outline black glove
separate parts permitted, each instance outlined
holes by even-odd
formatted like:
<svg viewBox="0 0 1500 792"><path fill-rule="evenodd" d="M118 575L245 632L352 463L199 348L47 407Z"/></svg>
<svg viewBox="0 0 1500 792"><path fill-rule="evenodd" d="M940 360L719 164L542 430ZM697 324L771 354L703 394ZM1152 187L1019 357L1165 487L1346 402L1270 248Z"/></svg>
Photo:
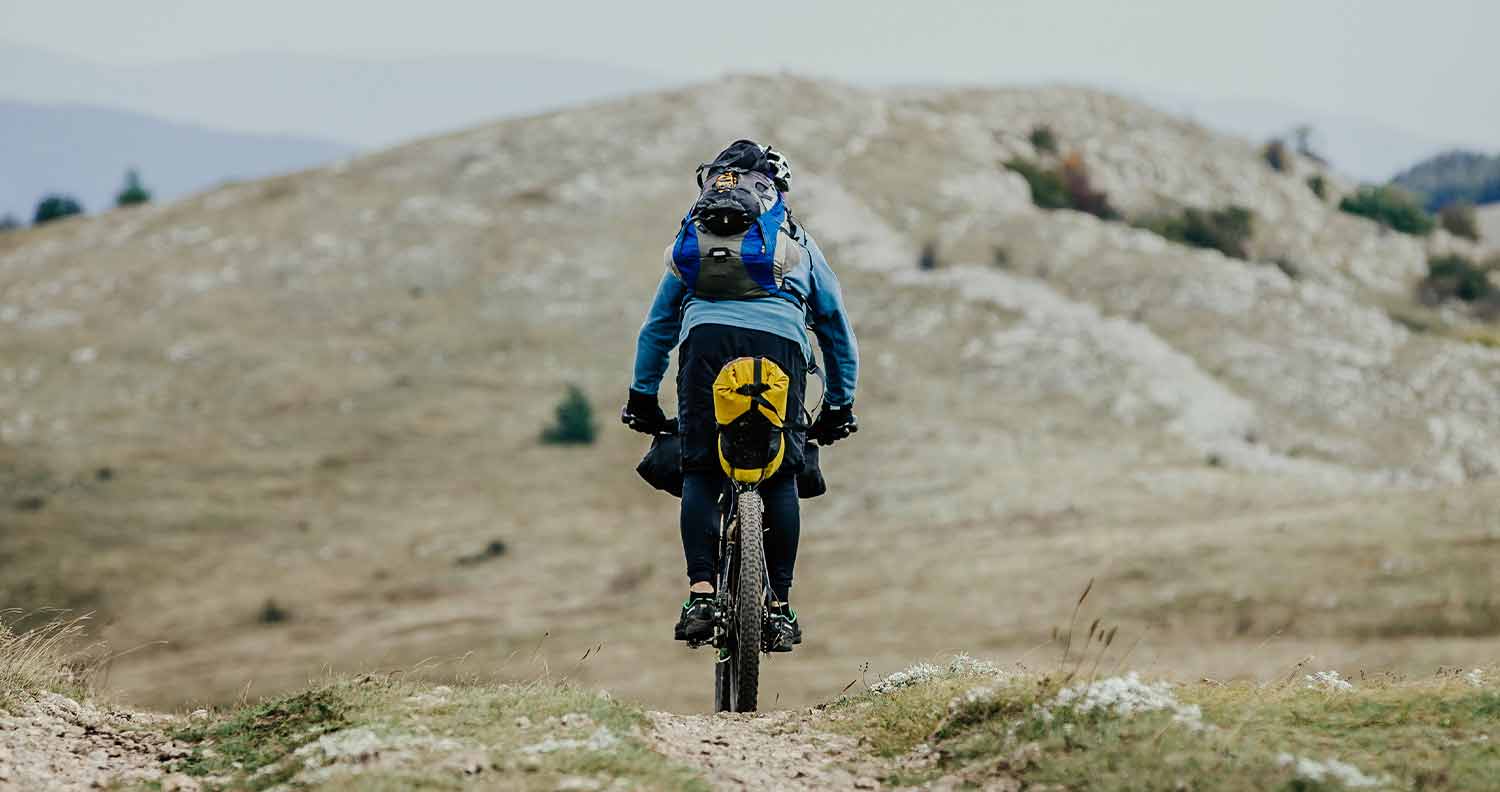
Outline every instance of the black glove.
<svg viewBox="0 0 1500 792"><path fill-rule="evenodd" d="M832 406L824 404L808 433L808 437L822 446L827 446L858 431L857 417L852 413L852 405Z"/></svg>
<svg viewBox="0 0 1500 792"><path fill-rule="evenodd" d="M672 433L670 423L661 409L656 395L644 394L631 389L628 400L621 412L621 422L636 431L652 435Z"/></svg>

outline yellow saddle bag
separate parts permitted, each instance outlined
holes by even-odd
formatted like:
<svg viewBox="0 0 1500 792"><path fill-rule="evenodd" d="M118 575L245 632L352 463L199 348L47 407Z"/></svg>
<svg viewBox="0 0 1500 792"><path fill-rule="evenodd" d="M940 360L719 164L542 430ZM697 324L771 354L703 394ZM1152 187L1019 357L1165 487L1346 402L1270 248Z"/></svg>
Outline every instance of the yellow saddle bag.
<svg viewBox="0 0 1500 792"><path fill-rule="evenodd" d="M772 476L782 464L785 454L786 417L791 384L789 375L771 359L762 357L743 357L732 360L720 370L713 384L714 413L718 428L718 451L722 469L732 480L745 483L758 483Z"/></svg>

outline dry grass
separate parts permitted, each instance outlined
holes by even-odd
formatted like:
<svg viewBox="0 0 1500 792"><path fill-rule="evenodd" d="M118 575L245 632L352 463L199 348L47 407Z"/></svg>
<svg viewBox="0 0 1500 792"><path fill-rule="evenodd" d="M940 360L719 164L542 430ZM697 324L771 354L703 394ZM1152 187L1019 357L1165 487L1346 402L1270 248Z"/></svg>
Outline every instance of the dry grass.
<svg viewBox="0 0 1500 792"><path fill-rule="evenodd" d="M58 692L77 697L85 692L88 675L75 662L78 643L84 634L89 617L57 618L17 631L11 626L27 615L18 610L0 610L0 708L13 708L25 695L43 691Z"/></svg>
<svg viewBox="0 0 1500 792"><path fill-rule="evenodd" d="M892 758L887 783L922 784L941 778L978 787L1017 788L1055 784L1065 788L1163 790L1337 790L1348 784L1402 789L1455 790L1487 788L1500 771L1500 755L1493 747L1500 695L1495 688L1496 668L1445 670L1418 678L1362 677L1329 685L1313 681L1312 667L1298 666L1265 685L1208 680L1169 686L1120 675L1070 681L1066 674L995 670L988 674L937 673L918 683L880 692L873 690L838 701L827 709L831 729L862 738L879 755ZM1061 695L1068 688L1102 702L1097 708L1073 703L1085 698Z"/></svg>

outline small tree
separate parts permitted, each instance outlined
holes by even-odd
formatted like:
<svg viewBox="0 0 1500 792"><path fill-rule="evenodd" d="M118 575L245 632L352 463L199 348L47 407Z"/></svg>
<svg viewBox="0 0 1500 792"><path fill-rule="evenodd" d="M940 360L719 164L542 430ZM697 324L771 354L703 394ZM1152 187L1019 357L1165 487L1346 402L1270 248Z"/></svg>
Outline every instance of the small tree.
<svg viewBox="0 0 1500 792"><path fill-rule="evenodd" d="M1070 204L1065 185L1061 176L1054 171L1020 159L1014 159L1005 163L1005 167L1021 175L1027 182L1035 205L1044 209L1056 209L1069 208Z"/></svg>
<svg viewBox="0 0 1500 792"><path fill-rule="evenodd" d="M1284 142L1280 139L1274 139L1265 144L1262 150L1262 155L1267 164L1278 172L1286 172L1290 164L1290 155Z"/></svg>
<svg viewBox="0 0 1500 792"><path fill-rule="evenodd" d="M1242 259L1248 259L1248 244L1254 232L1254 214L1244 207L1232 206L1212 211L1188 207L1178 214L1149 218L1135 225L1153 231L1170 240L1191 246L1217 250L1227 256Z"/></svg>
<svg viewBox="0 0 1500 792"><path fill-rule="evenodd" d="M1068 199L1070 208L1093 215L1104 220L1114 220L1120 217L1119 213L1112 207L1105 193L1094 189L1085 163L1081 155L1075 152L1069 155L1062 164L1061 176Z"/></svg>
<svg viewBox="0 0 1500 792"><path fill-rule="evenodd" d="M137 170L133 168L127 171L124 185L116 197L116 206L124 207L148 203L152 198L150 191L145 188L140 178Z"/></svg>
<svg viewBox="0 0 1500 792"><path fill-rule="evenodd" d="M1440 210L1439 217L1439 222L1442 228L1455 235L1476 241L1480 238L1480 234L1473 204L1465 202L1455 202L1447 205Z"/></svg>
<svg viewBox="0 0 1500 792"><path fill-rule="evenodd" d="M1466 303L1477 303L1498 298L1497 289L1490 281L1484 268L1476 265L1468 259L1457 255L1446 255L1429 259L1428 273L1422 282L1420 292L1428 302L1438 302L1449 299L1456 299Z"/></svg>
<svg viewBox="0 0 1500 792"><path fill-rule="evenodd" d="M35 210L33 225L38 226L59 219L83 213L83 206L73 197L60 194L52 194L44 197L38 204Z"/></svg>
<svg viewBox="0 0 1500 792"><path fill-rule="evenodd" d="M1411 195L1398 187L1385 186L1364 186L1357 192L1342 199L1339 206L1342 211L1368 218L1399 232L1426 236L1434 227L1434 220Z"/></svg>
<svg viewBox="0 0 1500 792"><path fill-rule="evenodd" d="M1312 141L1316 131L1311 125L1303 124L1293 128L1292 135L1295 142L1295 149L1298 154L1322 165L1327 165L1327 160L1314 149Z"/></svg>
<svg viewBox="0 0 1500 792"><path fill-rule="evenodd" d="M1059 148L1054 131L1047 125L1043 124L1033 128L1029 136L1029 141L1039 153L1048 154L1055 154Z"/></svg>
<svg viewBox="0 0 1500 792"><path fill-rule="evenodd" d="M592 408L582 390L575 385L569 385L567 393L555 408L555 423L542 431L541 440L545 444L568 445L585 445L592 444L596 438L597 426L593 416Z"/></svg>
<svg viewBox="0 0 1500 792"><path fill-rule="evenodd" d="M929 271L937 269L939 265L939 261L936 246L934 242L930 241L924 244L918 258L918 266L920 270Z"/></svg>
<svg viewBox="0 0 1500 792"><path fill-rule="evenodd" d="M1307 179L1307 184L1310 190L1320 199L1325 199L1327 192L1327 185L1326 178L1321 174L1314 174Z"/></svg>

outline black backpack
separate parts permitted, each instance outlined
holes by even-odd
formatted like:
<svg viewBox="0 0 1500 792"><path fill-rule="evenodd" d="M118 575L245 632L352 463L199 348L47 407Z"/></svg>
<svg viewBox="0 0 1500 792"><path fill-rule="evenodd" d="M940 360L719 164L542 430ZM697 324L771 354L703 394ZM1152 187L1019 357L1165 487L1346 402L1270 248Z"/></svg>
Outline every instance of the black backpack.
<svg viewBox="0 0 1500 792"><path fill-rule="evenodd" d="M756 220L776 203L778 194L773 177L774 171L760 146L749 140L738 140L720 153L713 162L701 164L696 172L700 195L689 213L689 219L716 236L729 237L746 232Z"/></svg>

